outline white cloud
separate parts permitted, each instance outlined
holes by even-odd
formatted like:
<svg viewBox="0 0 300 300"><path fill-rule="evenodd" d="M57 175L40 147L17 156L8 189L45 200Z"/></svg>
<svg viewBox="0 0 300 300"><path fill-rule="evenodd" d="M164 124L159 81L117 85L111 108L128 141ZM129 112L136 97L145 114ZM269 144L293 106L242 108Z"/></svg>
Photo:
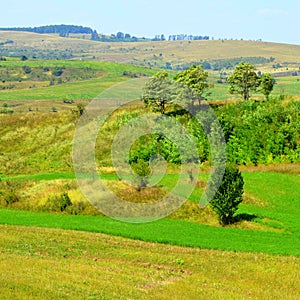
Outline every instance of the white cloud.
<svg viewBox="0 0 300 300"><path fill-rule="evenodd" d="M265 8L267 9L262 9L258 11L259 16L260 15L267 16L278 16L287 15L290 13L286 10L278 9L269 8Z"/></svg>

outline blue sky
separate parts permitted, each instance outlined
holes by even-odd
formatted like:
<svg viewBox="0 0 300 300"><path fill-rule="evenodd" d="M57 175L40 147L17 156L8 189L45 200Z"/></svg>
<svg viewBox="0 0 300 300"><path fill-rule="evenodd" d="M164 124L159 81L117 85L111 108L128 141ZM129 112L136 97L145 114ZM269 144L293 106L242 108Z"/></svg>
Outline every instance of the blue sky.
<svg viewBox="0 0 300 300"><path fill-rule="evenodd" d="M215 38L262 39L266 41L300 44L299 22L300 8L300 0L251 0L247 1L239 0L208 0L204 1L188 0L183 1L155 0L87 0L83 1L57 0L48 1L28 0L9 0L1 14L0 27L27 26L35 26L51 24L69 24L89 26L101 33L111 34L120 31L139 36L152 37L156 34L164 33L165 35L182 33L198 35L208 35Z"/></svg>

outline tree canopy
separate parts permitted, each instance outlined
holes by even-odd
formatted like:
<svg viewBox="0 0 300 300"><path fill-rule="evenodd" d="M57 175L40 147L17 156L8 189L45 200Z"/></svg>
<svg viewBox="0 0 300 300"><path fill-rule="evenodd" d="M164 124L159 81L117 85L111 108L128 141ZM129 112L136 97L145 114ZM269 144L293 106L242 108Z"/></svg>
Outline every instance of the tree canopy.
<svg viewBox="0 0 300 300"><path fill-rule="evenodd" d="M210 203L213 209L218 215L220 224L225 225L234 223L234 215L238 208L238 206L242 201L243 190L244 182L242 175L238 168L234 166L226 166L225 171L221 185L216 193L214 199Z"/></svg>
<svg viewBox="0 0 300 300"><path fill-rule="evenodd" d="M269 98L269 96L273 89L275 84L275 80L273 76L272 75L268 73L264 73L259 79L259 89L262 94L266 97L266 100L270 99Z"/></svg>
<svg viewBox="0 0 300 300"><path fill-rule="evenodd" d="M166 71L162 71L157 73L149 79L146 83L143 91L142 100L146 105L151 107L153 111L158 112L165 115L166 105L174 100L176 94L176 90L173 81L168 77L168 73Z"/></svg>
<svg viewBox="0 0 300 300"><path fill-rule="evenodd" d="M191 104L193 108L195 100L198 100L200 105L200 101L206 97L209 93L208 91L212 86L213 85L209 84L207 79L208 77L208 72L203 70L203 69L202 65L197 66L195 65L190 66L187 70L179 72L174 76L174 80L177 82L182 84L190 88L193 93L189 98L190 98Z"/></svg>
<svg viewBox="0 0 300 300"><path fill-rule="evenodd" d="M244 100L249 100L250 98L250 92L252 91L256 91L259 85L259 80L258 76L255 71L255 67L252 65L248 63L240 63L235 69L232 75L228 77L229 87L229 92L232 94L238 94L242 96Z"/></svg>

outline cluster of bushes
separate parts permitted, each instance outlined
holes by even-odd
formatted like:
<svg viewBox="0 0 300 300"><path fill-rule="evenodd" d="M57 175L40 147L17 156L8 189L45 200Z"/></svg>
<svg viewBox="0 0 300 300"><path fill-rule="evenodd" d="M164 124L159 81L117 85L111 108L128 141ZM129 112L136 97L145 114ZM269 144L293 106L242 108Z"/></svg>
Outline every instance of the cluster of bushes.
<svg viewBox="0 0 300 300"><path fill-rule="evenodd" d="M15 53L14 54L13 57L24 57L36 59L62 60L66 60L74 58L73 50L69 49L61 50L55 49L57 50L42 50L30 48L22 48L24 49L16 48L7 48L4 46L2 47L1 48L1 54L2 56L11 57L11 52Z"/></svg>
<svg viewBox="0 0 300 300"><path fill-rule="evenodd" d="M102 72L98 70L93 70L89 68L76 68L54 67L31 67L27 65L23 65L22 67L6 67L0 65L0 75L2 83L10 82L43 81L49 81L50 86L57 84L61 84L67 82L81 80L87 80L92 78L96 78L102 75ZM13 84L9 84L0 86L1 90L18 88ZM131 72L127 74L124 74L128 76L137 77L145 75L141 73L135 73ZM23 76L26 75L26 77Z"/></svg>
<svg viewBox="0 0 300 300"><path fill-rule="evenodd" d="M225 69L231 70L235 68L236 66L242 62L251 64L255 65L266 64L274 61L273 57L268 58L262 57L258 56L260 57L246 57L232 58L215 60L207 61L196 61L189 63L182 64L177 66L173 67L174 70L184 70L188 68L193 65L202 65L204 70L210 70L219 71ZM165 68L170 69L169 65Z"/></svg>
<svg viewBox="0 0 300 300"><path fill-rule="evenodd" d="M290 102L285 105L278 101L274 100L272 101L259 103L253 102L245 102L234 105L225 106L218 109L217 112L224 131L227 144L227 155L229 160L238 164L248 165L252 164L256 165L260 163L266 164L273 163L300 162L299 132L300 124L300 102Z"/></svg>
<svg viewBox="0 0 300 300"><path fill-rule="evenodd" d="M214 110L222 127L227 145L227 158L228 162L240 165L250 165L280 163L291 163L300 162L300 147L299 142L300 134L299 130L300 126L300 103L291 101L287 105L276 99L272 99L267 102L257 102L247 101L229 105L216 107ZM180 164L181 160L179 151L176 145L170 141L167 137L156 134L143 136L132 146L129 157L129 163L134 164L140 159L148 162L156 153L162 156L169 162L175 164ZM210 159L210 146L205 132L194 118L187 115L175 115L174 120L184 125L192 135L198 148L198 153L192 153L187 155L195 160L206 161ZM198 117L208 120L212 118L209 111L202 111ZM186 149L187 154L191 149Z"/></svg>
<svg viewBox="0 0 300 300"><path fill-rule="evenodd" d="M34 204L34 209L31 204L24 201L24 196L22 192L26 183L23 181L16 180L2 181L0 179L0 207L8 207L12 208L36 210L45 212L62 213L76 215L98 215L100 214L91 204L86 201L72 201L69 196L68 192L59 193L48 196L47 200L42 204Z"/></svg>
<svg viewBox="0 0 300 300"><path fill-rule="evenodd" d="M139 78L144 76L148 76L144 73L131 71L124 71L123 73L123 77L124 76L132 78Z"/></svg>

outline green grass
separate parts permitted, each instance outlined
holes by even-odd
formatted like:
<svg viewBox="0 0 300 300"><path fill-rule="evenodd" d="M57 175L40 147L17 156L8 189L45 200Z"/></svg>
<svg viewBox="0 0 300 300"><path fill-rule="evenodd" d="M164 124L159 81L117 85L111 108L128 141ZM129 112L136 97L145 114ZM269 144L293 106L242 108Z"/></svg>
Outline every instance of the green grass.
<svg viewBox="0 0 300 300"><path fill-rule="evenodd" d="M56 67L71 68L87 68L104 72L103 76L99 78L53 85L44 87L28 88L16 90L4 90L0 91L0 101L18 101L18 103L23 101L52 100L73 99L71 100L92 99L99 95L106 89L114 85L129 79L128 77L123 76L123 71L145 74L149 76L154 74L157 70L131 65L120 64L108 62L86 61L52 61L30 60L23 62L22 61L8 60L0 63L3 68L8 67L12 68L14 67L19 68L25 65L34 68L47 67L52 68ZM276 96L281 94L294 96L299 94L299 88L300 84L298 75L293 77L288 77L278 78L272 95ZM211 79L215 84L208 99L213 100L238 99L241 97L235 95L231 95L228 91L228 84L218 84L215 82L217 77L216 73L210 72ZM263 99L262 94L254 93L253 98Z"/></svg>
<svg viewBox="0 0 300 300"><path fill-rule="evenodd" d="M0 91L0 101L10 101L15 100L20 101L25 100L29 101L38 100L54 100L71 99L75 100L82 99L93 99L106 89L118 83L128 80L128 77L123 76L123 71L130 71L150 75L155 73L155 70L152 70L141 67L130 65L118 64L114 63L96 62L66 61L26 61L26 63L18 61L9 61L1 63L2 66L19 67L23 65L31 67L52 67L87 68L104 71L106 74L100 78L68 83L47 87L17 90L4 91Z"/></svg>
<svg viewBox="0 0 300 300"><path fill-rule="evenodd" d="M0 294L2 299L151 299L243 299L247 298L256 299L296 299L300 297L299 290L299 271L300 257L288 257L264 254L244 253L188 248L136 241L102 234L67 230L1 225L0 248Z"/></svg>
<svg viewBox="0 0 300 300"><path fill-rule="evenodd" d="M247 215L253 219L246 228L236 225L226 228L212 226L180 220L164 219L153 223L136 225L118 222L106 217L78 216L73 216L38 213L24 211L1 209L0 214L0 224L9 224L48 227L92 231L99 232L147 241L194 247L250 252L261 252L300 256L300 222L299 218L300 210L299 196L300 192L300 180L299 175L265 172L242 172L245 180L245 202L241 204L238 213L247 219ZM37 184L41 180L47 180L49 186L57 179L71 179L73 174L41 174L29 177L14 177L10 179L24 179L37 180ZM164 184L168 187L173 185L178 175L168 174L164 179ZM198 190L190 197L190 201L196 201L200 194ZM107 180L115 180L114 175L109 174L102 177ZM256 223L258 227L251 229Z"/></svg>
<svg viewBox="0 0 300 300"><path fill-rule="evenodd" d="M245 178L245 189L251 196L259 200L265 206L251 205L244 205L241 210L245 210L248 213L254 214L262 218L266 218L275 221L287 230L292 232L300 238L300 175L290 175L278 173L266 173L260 172L252 173L248 173L243 173L243 177ZM299 240L294 247L300 247Z"/></svg>
<svg viewBox="0 0 300 300"><path fill-rule="evenodd" d="M144 241L209 249L216 249L247 252L261 252L274 254L291 255L300 256L299 239L299 235L284 233L278 233L230 228L220 228L193 223L185 221L164 219L153 223L136 225L117 221L104 217L74 216L59 215L22 211L6 210L2 209L0 212L0 224L33 226L53 228L59 228L94 232L98 232L140 240Z"/></svg>

